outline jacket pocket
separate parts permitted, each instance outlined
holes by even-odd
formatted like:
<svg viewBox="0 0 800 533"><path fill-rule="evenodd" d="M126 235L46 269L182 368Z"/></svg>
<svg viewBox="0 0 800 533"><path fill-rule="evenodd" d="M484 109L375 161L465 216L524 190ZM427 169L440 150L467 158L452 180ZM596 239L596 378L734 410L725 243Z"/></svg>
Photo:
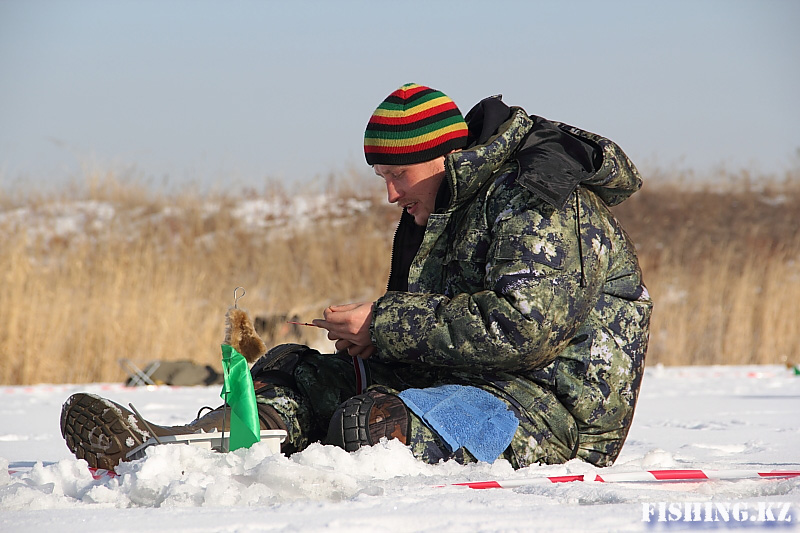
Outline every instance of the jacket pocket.
<svg viewBox="0 0 800 533"><path fill-rule="evenodd" d="M496 262L517 261L527 263L534 263L558 270L564 270L565 255L562 244L552 242L534 235L507 235L495 241L492 257Z"/></svg>

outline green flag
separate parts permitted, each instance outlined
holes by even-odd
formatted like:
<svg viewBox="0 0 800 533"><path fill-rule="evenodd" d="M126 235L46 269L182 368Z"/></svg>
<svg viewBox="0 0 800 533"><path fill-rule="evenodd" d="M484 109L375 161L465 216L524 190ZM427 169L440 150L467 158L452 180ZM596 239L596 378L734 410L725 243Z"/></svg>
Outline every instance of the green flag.
<svg viewBox="0 0 800 533"><path fill-rule="evenodd" d="M222 362L224 381L221 396L231 408L230 423L229 452L241 448L248 448L253 444L260 441L260 426L252 377L245 358L232 347L228 345L222 345Z"/></svg>

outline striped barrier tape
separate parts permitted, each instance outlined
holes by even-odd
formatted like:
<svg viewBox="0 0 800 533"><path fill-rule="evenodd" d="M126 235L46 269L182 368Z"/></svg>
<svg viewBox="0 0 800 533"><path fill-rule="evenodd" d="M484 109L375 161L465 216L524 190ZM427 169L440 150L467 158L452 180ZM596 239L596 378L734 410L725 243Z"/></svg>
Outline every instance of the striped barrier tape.
<svg viewBox="0 0 800 533"><path fill-rule="evenodd" d="M610 483L635 482L695 481L782 478L800 477L800 471L781 471L761 472L749 470L726 470L708 471L692 469L694 470L655 470L615 473L589 475L571 475L503 480L456 483L448 486L463 486L474 489L511 488L539 484L549 484L582 481Z"/></svg>
<svg viewBox="0 0 800 533"><path fill-rule="evenodd" d="M589 475L570 475L542 477L455 483L448 485L438 485L439 488L447 486L461 486L473 489L512 488L541 484L548 485L557 483L580 482L622 483L630 482L639 483L644 482L699 481L758 479L782 479L800 477L800 470L792 471L776 471L762 472L751 470L680 470L673 469L626 472ZM89 471L95 480L111 479L117 476L116 471L89 467ZM12 475L18 475L29 471L30 467L15 468L16 465L10 465L8 472Z"/></svg>

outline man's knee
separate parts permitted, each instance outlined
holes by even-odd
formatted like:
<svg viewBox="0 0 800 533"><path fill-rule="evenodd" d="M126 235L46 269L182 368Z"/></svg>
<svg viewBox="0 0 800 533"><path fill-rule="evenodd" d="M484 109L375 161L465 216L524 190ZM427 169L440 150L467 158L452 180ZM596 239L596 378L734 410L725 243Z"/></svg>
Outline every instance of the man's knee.
<svg viewBox="0 0 800 533"><path fill-rule="evenodd" d="M307 346L298 344L282 344L272 348L257 361L251 369L251 374L256 392L274 386L286 387L297 391L297 385L294 375L294 370L301 358L310 353L319 353Z"/></svg>

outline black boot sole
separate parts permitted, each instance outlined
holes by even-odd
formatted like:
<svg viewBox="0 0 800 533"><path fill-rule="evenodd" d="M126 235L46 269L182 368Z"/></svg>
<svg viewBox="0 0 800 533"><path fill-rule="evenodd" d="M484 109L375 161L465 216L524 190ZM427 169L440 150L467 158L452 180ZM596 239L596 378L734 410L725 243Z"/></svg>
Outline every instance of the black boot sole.
<svg viewBox="0 0 800 533"><path fill-rule="evenodd" d="M77 458L86 460L90 467L112 470L122 461L134 459L126 457L128 452L150 438L149 434L136 427L136 418L112 402L88 393L79 393L70 397L62 408L61 419L61 431L68 447Z"/></svg>
<svg viewBox="0 0 800 533"><path fill-rule="evenodd" d="M337 445L349 452L355 451L363 446L370 446L378 443L381 438L397 438L405 445L410 431L408 412L402 401L396 396L375 391L370 392L350 398L337 409L331 421L325 443Z"/></svg>

